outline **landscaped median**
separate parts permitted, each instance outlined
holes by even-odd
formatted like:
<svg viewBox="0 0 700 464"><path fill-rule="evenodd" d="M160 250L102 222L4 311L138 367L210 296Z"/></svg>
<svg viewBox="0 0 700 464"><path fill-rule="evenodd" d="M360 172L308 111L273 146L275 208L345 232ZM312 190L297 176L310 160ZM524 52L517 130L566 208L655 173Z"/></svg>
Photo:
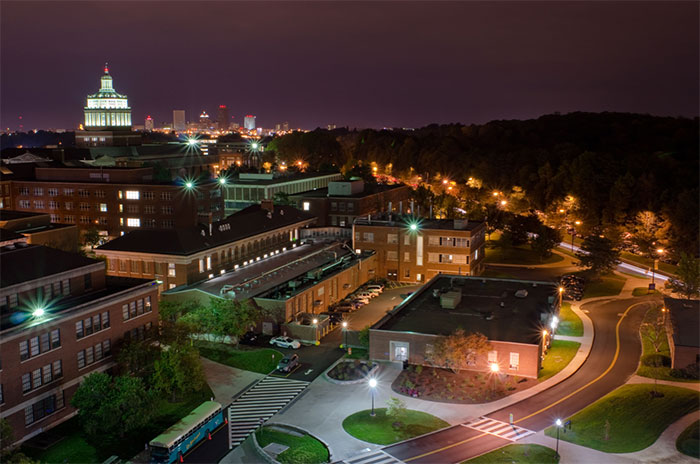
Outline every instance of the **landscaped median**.
<svg viewBox="0 0 700 464"><path fill-rule="evenodd" d="M363 410L348 416L343 422L343 427L347 433L358 439L371 443L386 445L405 440L450 426L450 424L432 415L416 410L405 410L398 416L387 415L387 408L376 408L374 417L370 415L371 410Z"/></svg>
<svg viewBox="0 0 700 464"><path fill-rule="evenodd" d="M461 463L463 464L510 464L514 463L523 464L555 464L559 462L559 457L556 456L555 450L541 445L533 444L512 444Z"/></svg>
<svg viewBox="0 0 700 464"><path fill-rule="evenodd" d="M279 448L287 448L273 458L282 464L317 464L329 462L330 455L326 446L320 441L308 434L298 432L294 430L279 426L269 426L256 431L255 437L260 447L264 449L268 445L272 444L283 445Z"/></svg>
<svg viewBox="0 0 700 464"><path fill-rule="evenodd" d="M542 362L542 367L539 373L538 380L541 382L550 378L558 373L568 365L577 353L581 343L570 341L558 340L554 339Z"/></svg>
<svg viewBox="0 0 700 464"><path fill-rule="evenodd" d="M700 406L700 395L696 391L666 385L637 384L622 386L571 417L571 430L560 431L560 439L609 453L628 453L642 450L653 444L667 427L685 415L698 410ZM549 427L545 432L548 436L555 437L557 432L555 427Z"/></svg>
<svg viewBox="0 0 700 464"><path fill-rule="evenodd" d="M584 299L590 298L619 295L626 281L626 278L613 273L603 275L593 280L587 281L583 296Z"/></svg>
<svg viewBox="0 0 700 464"><path fill-rule="evenodd" d="M194 342L199 351L201 356L216 362L236 368L263 374L267 374L276 368L279 361L283 358L283 354L277 350L265 348L257 349L237 349L230 345L205 341L200 341Z"/></svg>
<svg viewBox="0 0 700 464"><path fill-rule="evenodd" d="M678 437L676 443L677 449L682 453L697 459L700 458L700 421L696 421L688 426Z"/></svg>
<svg viewBox="0 0 700 464"><path fill-rule="evenodd" d="M560 321L557 330L557 334L564 336L570 336L579 337L583 336L583 323L579 316L573 311L569 302L563 302L560 309L559 317Z"/></svg>

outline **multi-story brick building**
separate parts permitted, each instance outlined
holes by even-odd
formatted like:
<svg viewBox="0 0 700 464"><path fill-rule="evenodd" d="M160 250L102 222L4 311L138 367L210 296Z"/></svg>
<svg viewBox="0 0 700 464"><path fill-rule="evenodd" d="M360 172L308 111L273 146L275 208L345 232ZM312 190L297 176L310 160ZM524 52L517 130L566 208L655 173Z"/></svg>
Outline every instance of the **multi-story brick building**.
<svg viewBox="0 0 700 464"><path fill-rule="evenodd" d="M260 205L254 205L213 224L166 230L137 230L107 243L96 250L97 254L107 258L109 275L158 279L163 290L198 282L266 257L269 253L293 245L299 238L299 229L309 226L315 221L315 217L289 206L273 206L271 201Z"/></svg>
<svg viewBox="0 0 700 464"><path fill-rule="evenodd" d="M661 316L668 331L668 337L671 356L671 367L677 369L683 369L700 363L700 335L697 330L700 325L700 300L685 300L668 297L664 299L665 310Z"/></svg>
<svg viewBox="0 0 700 464"><path fill-rule="evenodd" d="M92 372L109 370L114 364L115 353L124 337L142 338L150 327L158 321L157 288L151 280L106 277L104 262L51 248L18 241L0 248L0 415L12 425L15 442L21 442L71 417L76 411L69 403L83 377Z"/></svg>
<svg viewBox="0 0 700 464"><path fill-rule="evenodd" d="M79 229L74 225L51 223L50 215L42 213L23 212L8 210L0 210L0 230L8 231L12 231L20 234L26 238L26 243L47 246L70 252L77 252L80 246L79 235Z"/></svg>
<svg viewBox="0 0 700 464"><path fill-rule="evenodd" d="M353 248L357 250L372 250L376 252L378 265L377 277L404 282L425 282L440 273L463 275L480 275L483 267L485 236L485 223L463 220L424 219L411 216L385 213L367 218L356 218L353 225Z"/></svg>
<svg viewBox="0 0 700 464"><path fill-rule="evenodd" d="M330 226L351 227L357 217L383 212L400 211L402 204L408 206L411 193L410 187L400 184L389 185L385 184L367 183L361 180L335 181L329 183L327 188L322 188L291 195L289 198L296 203L297 208L311 213L318 217L317 225L321 227Z"/></svg>
<svg viewBox="0 0 700 464"><path fill-rule="evenodd" d="M466 334L481 333L487 337L491 346L489 353L476 356L466 362L471 370L490 371L494 362L501 373L537 379L541 364L542 356L550 342L552 327L556 327L556 317L559 311L558 286L545 282L521 281L460 276L437 275L370 328L370 359L385 361L407 361L413 364L432 365L430 355L439 336L451 335L457 327L464 329Z"/></svg>
<svg viewBox="0 0 700 464"><path fill-rule="evenodd" d="M51 217L51 222L65 224L75 224L82 230L96 228L104 237L116 237L136 229L169 229L194 226L200 223L209 223L223 218L223 200L220 183L211 181L198 183L185 181L162 183L154 182L152 167L130 168L48 168L36 167L34 180L11 180L13 207L5 207L19 211L48 213Z"/></svg>

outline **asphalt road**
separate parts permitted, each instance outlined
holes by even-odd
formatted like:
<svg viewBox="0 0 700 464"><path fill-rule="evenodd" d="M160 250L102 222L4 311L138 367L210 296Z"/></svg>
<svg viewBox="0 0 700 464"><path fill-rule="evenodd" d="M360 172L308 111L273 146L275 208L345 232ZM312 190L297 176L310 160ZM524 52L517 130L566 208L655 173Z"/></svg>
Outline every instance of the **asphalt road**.
<svg viewBox="0 0 700 464"><path fill-rule="evenodd" d="M486 416L508 423L510 412L514 415L514 423L529 430L539 431L551 426L557 418L565 419L623 384L636 371L641 352L638 329L645 313L654 303L651 298L616 300L599 303L589 303L584 306L593 322L595 335L590 355L578 371L562 382L525 400ZM458 424L440 432L384 448L386 452L405 462L428 463L458 463L508 444L508 440L481 432Z"/></svg>

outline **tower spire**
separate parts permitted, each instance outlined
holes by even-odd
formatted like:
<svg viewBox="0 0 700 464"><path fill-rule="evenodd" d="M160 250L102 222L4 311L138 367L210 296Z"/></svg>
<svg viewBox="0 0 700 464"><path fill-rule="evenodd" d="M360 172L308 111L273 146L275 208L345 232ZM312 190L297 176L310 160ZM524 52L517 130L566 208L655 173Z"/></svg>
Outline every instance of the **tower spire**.
<svg viewBox="0 0 700 464"><path fill-rule="evenodd" d="M105 62L104 71L105 74L109 74L108 62Z"/></svg>

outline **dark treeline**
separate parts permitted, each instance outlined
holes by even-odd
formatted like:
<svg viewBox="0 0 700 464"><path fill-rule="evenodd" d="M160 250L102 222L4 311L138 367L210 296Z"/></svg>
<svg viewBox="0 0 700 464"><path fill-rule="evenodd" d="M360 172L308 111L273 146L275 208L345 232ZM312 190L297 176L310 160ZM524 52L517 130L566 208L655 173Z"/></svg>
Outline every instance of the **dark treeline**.
<svg viewBox="0 0 700 464"><path fill-rule="evenodd" d="M39 130L38 131L22 132L17 132L9 134L4 134L0 135L0 150L21 146L25 148L39 147L43 147L47 145L54 145L71 146L75 145L75 132L62 132L62 133Z"/></svg>
<svg viewBox="0 0 700 464"><path fill-rule="evenodd" d="M427 181L441 175L462 183L472 176L479 179L485 189L509 190L514 186L522 187L532 208L546 212L570 194L577 198L581 217L588 226L624 225L642 211L651 211L664 216L672 225L672 242L677 248L697 254L698 244L699 175L698 150L698 119L676 118L623 113L573 113L565 115L548 115L532 120L493 121L482 125L432 125L412 131L397 130L327 131L318 129L308 133L293 133L275 140L268 146L283 160L303 159L312 169L330 163L340 166L374 162L382 166L392 164L392 174L405 178L417 173Z"/></svg>

